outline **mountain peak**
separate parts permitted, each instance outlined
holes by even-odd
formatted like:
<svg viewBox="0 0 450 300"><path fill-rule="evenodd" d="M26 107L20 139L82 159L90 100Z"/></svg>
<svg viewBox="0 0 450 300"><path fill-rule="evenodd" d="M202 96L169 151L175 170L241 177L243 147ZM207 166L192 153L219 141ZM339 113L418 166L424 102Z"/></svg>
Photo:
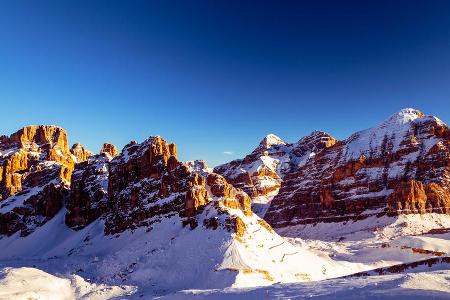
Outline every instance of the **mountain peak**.
<svg viewBox="0 0 450 300"><path fill-rule="evenodd" d="M416 119L421 118L425 116L425 114L418 110L413 108L405 108L403 109L402 109L398 112L390 116L387 120L382 123L382 125L403 125L415 120Z"/></svg>
<svg viewBox="0 0 450 300"><path fill-rule="evenodd" d="M310 139L314 138L327 137L334 138L331 135L326 132L318 130L314 130L309 134L300 139L299 142L305 139Z"/></svg>
<svg viewBox="0 0 450 300"><path fill-rule="evenodd" d="M277 136L271 133L270 132L260 143L260 147L258 148L262 147L266 149L268 149L275 145L287 145L285 144L287 143Z"/></svg>

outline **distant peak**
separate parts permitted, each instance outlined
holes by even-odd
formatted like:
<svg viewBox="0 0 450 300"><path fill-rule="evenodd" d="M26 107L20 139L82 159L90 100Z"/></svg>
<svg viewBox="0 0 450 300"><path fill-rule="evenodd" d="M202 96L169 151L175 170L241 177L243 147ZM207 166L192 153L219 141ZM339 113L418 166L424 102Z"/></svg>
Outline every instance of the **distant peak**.
<svg viewBox="0 0 450 300"><path fill-rule="evenodd" d="M331 137L331 135L323 131L317 130L315 130L313 131L305 137L320 137L324 136Z"/></svg>
<svg viewBox="0 0 450 300"><path fill-rule="evenodd" d="M205 176L206 175L207 177L207 174L212 172L212 169L208 167L206 161L202 160L194 160L190 161L186 161L185 164L191 172L195 172Z"/></svg>
<svg viewBox="0 0 450 300"><path fill-rule="evenodd" d="M113 158L118 155L118 151L117 147L113 144L109 143L104 143L101 150L100 151L100 155L102 155L108 157Z"/></svg>
<svg viewBox="0 0 450 300"><path fill-rule="evenodd" d="M334 137L327 133L323 131L316 130L300 139L296 144L296 147L306 147L312 149L320 149L327 148L334 145L337 141Z"/></svg>
<svg viewBox="0 0 450 300"><path fill-rule="evenodd" d="M275 145L287 145L285 144L287 143L277 136L273 134L268 134L260 143L260 147L262 147L266 149L268 149Z"/></svg>
<svg viewBox="0 0 450 300"><path fill-rule="evenodd" d="M410 122L416 119L421 118L425 116L422 112L416 109L410 108L405 108L403 109L389 117L386 121L381 124L384 125L402 125Z"/></svg>
<svg viewBox="0 0 450 300"><path fill-rule="evenodd" d="M82 144L80 142L76 142L76 143L72 145L71 149L73 149L84 148Z"/></svg>
<svg viewBox="0 0 450 300"><path fill-rule="evenodd" d="M301 144L305 142L309 142L313 140L320 140L324 138L329 139L334 139L334 137L324 131L314 130L309 134L301 138L297 143L297 144Z"/></svg>
<svg viewBox="0 0 450 300"><path fill-rule="evenodd" d="M423 117L424 115L424 113L416 109L412 108L403 108L405 109L401 109L397 114L397 115L402 116L408 116Z"/></svg>

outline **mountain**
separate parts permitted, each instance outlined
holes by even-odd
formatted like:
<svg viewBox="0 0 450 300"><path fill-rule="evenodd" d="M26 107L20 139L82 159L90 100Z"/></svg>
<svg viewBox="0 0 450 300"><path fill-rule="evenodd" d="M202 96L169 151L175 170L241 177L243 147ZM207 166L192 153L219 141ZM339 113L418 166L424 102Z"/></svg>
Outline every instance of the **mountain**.
<svg viewBox="0 0 450 300"><path fill-rule="evenodd" d="M179 162L176 145L154 135L140 143L132 141L120 151L112 144L105 143L99 154L94 154L78 143L69 148L66 130L56 126L28 126L9 136L0 138L0 299L46 298L62 294L59 299L94 299L159 297L218 296L241 297L283 293L290 295L299 290L332 295L326 282L341 286L341 295L356 284L376 283L379 275L400 276L402 284L409 284L409 279L432 278L435 283L448 281L448 265L450 261L450 230L448 178L450 130L441 120L412 109L404 109L373 128L355 133L342 142L321 131L315 131L291 145L270 133L247 157L210 169L204 161ZM436 284L428 289L443 291L445 284ZM394 290L401 295L403 288Z"/></svg>
<svg viewBox="0 0 450 300"><path fill-rule="evenodd" d="M362 219L372 215L380 216L385 215L437 213L450 214L449 175L450 152L449 147L450 135L448 126L435 117L426 115L414 109L403 109L377 126L354 134L344 141L340 141L311 158L306 163L295 168L284 178L282 187L272 203L265 217L268 222L276 227L282 227L306 223L331 222Z"/></svg>
<svg viewBox="0 0 450 300"><path fill-rule="evenodd" d="M76 163L86 159L91 155L80 145L75 145L69 150L67 142L67 135L65 130L56 126L28 126L9 136L0 136L0 234L10 235L19 232L23 236L27 235L40 226L55 216L62 207L64 200L67 196L69 191L71 175Z"/></svg>
<svg viewBox="0 0 450 300"><path fill-rule="evenodd" d="M6 172L4 178L16 176L21 184L11 185L3 190L5 198L1 200L0 226L2 230L0 238L0 261L7 261L9 266L32 266L54 274L74 274L108 286L124 286L124 291L131 291L125 286L136 286L147 295L161 295L189 288L212 288L239 287L271 284L275 282L300 282L336 277L366 270L367 266L356 263L339 262L311 251L301 243L287 240L276 233L267 223L252 212L250 197L242 190L233 186L221 175L213 172L201 161L183 163L177 159L177 146L158 136L150 137L141 143L131 142L119 153L113 145L105 144L99 154L95 155L77 145L68 150L66 133L62 128L49 126L26 127L10 137L2 138L1 152ZM42 180L29 180L37 172L45 175ZM21 274L14 271L3 271L7 274ZM11 169L10 164L24 167ZM20 165L10 161L26 161ZM51 193L45 192L50 185Z"/></svg>
<svg viewBox="0 0 450 300"><path fill-rule="evenodd" d="M326 148L330 147L336 143L336 139L324 132L316 131L293 144L288 144L278 137L272 134L267 135L260 143L254 151L243 159L240 159L215 167L214 172L221 174L231 183L247 192L252 198L254 212L263 218L271 201L279 192L283 178L289 174L296 168L302 165L312 157Z"/></svg>
<svg viewBox="0 0 450 300"><path fill-rule="evenodd" d="M217 167L213 170L222 175L233 184L246 190L252 197L254 210L266 219L272 226L279 228L301 224L325 222L335 222L362 219L372 215L380 216L385 215L437 213L450 214L449 175L449 127L435 116L427 116L416 109L403 109L375 127L355 133L345 140L338 141L324 132L316 131L293 144L289 144L272 134L268 135L253 152L244 158Z"/></svg>

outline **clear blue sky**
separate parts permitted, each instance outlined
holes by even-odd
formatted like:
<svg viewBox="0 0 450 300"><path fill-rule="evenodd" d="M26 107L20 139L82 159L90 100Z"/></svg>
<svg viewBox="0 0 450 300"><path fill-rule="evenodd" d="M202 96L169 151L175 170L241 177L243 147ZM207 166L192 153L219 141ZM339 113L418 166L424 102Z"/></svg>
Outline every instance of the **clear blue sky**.
<svg viewBox="0 0 450 300"><path fill-rule="evenodd" d="M450 122L450 1L169 1L36 1L2 0L0 6L0 133L9 134L26 124L57 124L69 130L70 142L80 141L96 152L104 141L111 141L121 148L130 140L142 141L148 136L158 134L178 144L181 159L205 159L212 165L240 157L252 150L267 133L274 133L292 143L315 129L324 130L338 138L345 138L352 132L372 126L404 107L414 107Z"/></svg>

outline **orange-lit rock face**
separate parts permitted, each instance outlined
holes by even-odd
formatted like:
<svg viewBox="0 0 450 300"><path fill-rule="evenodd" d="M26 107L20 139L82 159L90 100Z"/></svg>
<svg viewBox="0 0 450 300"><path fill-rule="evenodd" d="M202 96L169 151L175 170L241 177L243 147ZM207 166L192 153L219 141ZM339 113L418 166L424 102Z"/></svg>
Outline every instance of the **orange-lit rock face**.
<svg viewBox="0 0 450 300"><path fill-rule="evenodd" d="M225 225L228 230L233 232L235 233L237 238L239 239L243 237L245 235L246 231L246 226L243 220L240 218L236 216L232 217L230 217L226 219Z"/></svg>
<svg viewBox="0 0 450 300"><path fill-rule="evenodd" d="M27 126L8 137L3 136L0 140L0 203L4 206L0 211L0 233L9 235L20 230L22 235L28 234L37 226L44 223L56 214L62 206L63 200L70 184L71 176L75 162L67 144L67 135L64 129L54 126ZM14 201L19 201L21 205L15 205ZM15 207L10 209L7 207Z"/></svg>
<svg viewBox="0 0 450 300"><path fill-rule="evenodd" d="M86 161L87 159L93 155L93 154L82 145L80 143L76 143L71 147L70 152L76 159L76 162L79 163Z"/></svg>
<svg viewBox="0 0 450 300"><path fill-rule="evenodd" d="M9 141L12 144L16 144L20 145L20 148L28 149L32 148L36 145L41 147L47 145L48 149L57 149L64 153L68 153L69 151L67 140L67 134L65 130L59 127L55 126L27 126L15 133L10 136Z"/></svg>
<svg viewBox="0 0 450 300"><path fill-rule="evenodd" d="M208 175L207 182L211 189L212 194L217 197L232 198L234 198L234 190L233 186L229 184L223 176L213 173L212 173Z"/></svg>
<svg viewBox="0 0 450 300"><path fill-rule="evenodd" d="M205 178L201 175L195 172L190 178L188 182L188 189L186 193L185 206L186 213L185 214L186 216L191 217L195 215L197 211L206 205L209 201L210 197L207 189L206 188L206 183Z"/></svg>
<svg viewBox="0 0 450 300"><path fill-rule="evenodd" d="M100 155L107 156L108 156L111 158L113 158L117 156L118 154L118 150L116 146L112 144L108 143L104 143L100 152Z"/></svg>
<svg viewBox="0 0 450 300"><path fill-rule="evenodd" d="M179 216L183 222L188 221L194 229L198 224L196 218L211 201L215 201L212 208L226 213L225 207L240 209L247 215L251 215L250 200L248 195L232 186L221 176L210 172L205 163L183 164L178 161L176 146L168 143L160 137L152 137L140 144L133 142L127 145L119 156L116 148L110 144L105 144L100 155L93 155L80 144L76 144L68 150L65 130L52 126L34 126L29 128L25 128L10 137L0 136L0 177L2 201L0 208L0 235L10 235L18 231L23 235L27 235L56 215L65 204L67 211L65 218L66 225L77 230L83 228L98 218L105 219L105 232L109 234L139 227L146 227L150 230L153 223L172 216ZM210 174L213 180L206 184Z"/></svg>
<svg viewBox="0 0 450 300"><path fill-rule="evenodd" d="M3 137L0 146L1 155L0 158L0 188L1 197L5 199L21 191L22 189L22 183L26 176L35 169L40 168L40 164L45 161L53 161L65 166L60 173L62 179L70 181L70 175L74 165L74 161L68 149L67 142L67 135L64 129L54 126L28 126L11 135L10 137Z"/></svg>
<svg viewBox="0 0 450 300"><path fill-rule="evenodd" d="M237 190L232 186L220 175L211 173L203 175L198 170L178 162L176 155L176 145L168 143L160 137L151 137L141 144L133 143L128 144L118 156L110 162L109 169L108 199L111 210L108 214L106 220L106 233L114 233L143 226L150 228L154 222L159 222L162 218L177 215L183 218L188 216L192 228L196 227L195 216L211 201L212 197L218 197L223 204L238 209L242 208L246 214L252 214L249 205L249 197L245 198L245 193ZM238 193L242 194L240 200L234 196ZM212 195L208 194L210 189Z"/></svg>
<svg viewBox="0 0 450 300"><path fill-rule="evenodd" d="M396 214L407 213L405 214L434 212L441 213L450 213L450 196L448 192L443 189L438 183L423 184L422 182L414 180L409 180L409 181L398 184L393 193L388 196L388 208L390 214Z"/></svg>
<svg viewBox="0 0 450 300"><path fill-rule="evenodd" d="M248 194L240 190L241 191L236 192L236 198L238 201L240 209L243 211L246 216L251 216L252 214L251 203L251 199Z"/></svg>
<svg viewBox="0 0 450 300"><path fill-rule="evenodd" d="M425 213L427 204L427 197L425 191L424 186L421 182L414 180L408 180L410 181L399 183L393 192L388 197L388 205L389 211L395 213L399 212L414 213Z"/></svg>
<svg viewBox="0 0 450 300"><path fill-rule="evenodd" d="M235 188L230 184L226 180L223 176L214 173L210 173L207 178L207 183L210 189L213 196L220 198L224 206L233 209L239 209L243 211L245 215L252 215L251 204L251 200L248 194L241 190Z"/></svg>
<svg viewBox="0 0 450 300"><path fill-rule="evenodd" d="M278 194L272 201L265 218L273 227L283 227L302 223L331 222L363 218L372 214L423 213L431 211L441 213L448 213L448 201L450 184L448 180L450 163L449 128L439 120L416 111L408 109L398 113L376 127L353 134L345 141L330 143L320 151L297 166L293 166L283 178L282 186Z"/></svg>

